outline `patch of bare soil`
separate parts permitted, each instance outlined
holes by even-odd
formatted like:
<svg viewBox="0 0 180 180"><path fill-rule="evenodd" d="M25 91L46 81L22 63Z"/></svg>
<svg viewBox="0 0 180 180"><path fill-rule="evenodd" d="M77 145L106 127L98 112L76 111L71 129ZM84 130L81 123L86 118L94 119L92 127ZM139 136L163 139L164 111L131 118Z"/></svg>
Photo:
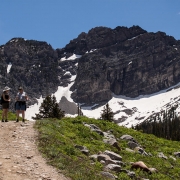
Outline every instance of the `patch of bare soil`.
<svg viewBox="0 0 180 180"><path fill-rule="evenodd" d="M19 123L13 122L0 122L0 180L70 180L59 172L53 167L48 165L45 160L38 151L35 140L37 136L34 127L33 129L34 122L30 121L25 123L17 122Z"/></svg>

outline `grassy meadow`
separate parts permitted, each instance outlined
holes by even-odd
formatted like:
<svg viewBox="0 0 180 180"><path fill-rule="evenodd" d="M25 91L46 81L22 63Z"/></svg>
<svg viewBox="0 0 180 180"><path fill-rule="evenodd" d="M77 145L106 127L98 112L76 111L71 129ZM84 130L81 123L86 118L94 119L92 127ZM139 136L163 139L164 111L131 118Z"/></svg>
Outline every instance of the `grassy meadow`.
<svg viewBox="0 0 180 180"><path fill-rule="evenodd" d="M38 132L37 142L39 150L46 159L48 163L54 166L65 175L73 180L102 180L107 179L99 173L103 170L103 165L99 162L90 160L89 156L82 153L79 149L75 148L75 145L79 145L86 146L89 151L89 155L97 154L106 150L112 151L122 156L122 161L125 165L122 169L130 170L131 167L130 162L142 161L149 167L157 168L158 172L151 175L145 172L138 170L134 170L136 174L136 179L165 180L180 180L180 159L178 158L175 160L168 156L174 156L173 154L180 151L180 142L167 140L153 136L155 135L147 134L123 127L107 121L91 119L86 117L67 118L67 117L60 120L54 119L39 120L35 122L35 127ZM83 122L96 125L103 131L111 131L116 138L121 149L121 151L119 151L115 148L103 142L103 137L97 133L92 131L87 127L83 125ZM120 139L121 135L130 134L144 149L147 153L151 153L152 156L144 156L138 153L127 152L126 148L128 148L127 141ZM132 179L124 172L118 173L112 172L111 173L117 176L119 180L127 180ZM168 158L167 160L157 157L158 152L163 152Z"/></svg>

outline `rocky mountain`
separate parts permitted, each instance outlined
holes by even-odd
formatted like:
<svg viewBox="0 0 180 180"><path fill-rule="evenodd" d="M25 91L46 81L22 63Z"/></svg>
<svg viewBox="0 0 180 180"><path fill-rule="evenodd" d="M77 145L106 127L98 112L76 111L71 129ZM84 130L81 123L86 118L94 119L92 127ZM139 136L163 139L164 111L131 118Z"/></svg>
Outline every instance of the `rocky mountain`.
<svg viewBox="0 0 180 180"><path fill-rule="evenodd" d="M87 36L93 32L95 40L97 36L97 45L91 48L96 50L91 53L87 53L80 58L78 63L79 67L77 74L76 80L71 90L75 91L72 96L77 102L89 104L93 102L101 102L110 100L112 96L112 92L117 95L124 95L130 97L135 97L142 95L154 93L174 85L179 82L180 78L179 66L180 54L180 41L176 41L173 37L169 36L162 32L152 33L148 33L140 28L138 27L133 27L127 30L119 27L113 30L100 28L94 29L89 32Z"/></svg>
<svg viewBox="0 0 180 180"><path fill-rule="evenodd" d="M40 98L41 94L44 98L47 94L53 93L57 90L58 86L62 86L66 87L71 81L71 76L76 75L76 78L71 89L74 102L88 105L95 104L103 104L109 101L112 97L112 93L119 95L124 95L130 97L135 97L142 95L151 94L172 86L180 82L180 41L175 39L171 36L169 36L162 32L152 33L145 30L138 26L133 26L129 28L119 26L114 29L103 27L92 28L88 33L82 33L76 38L70 41L64 48L54 50L48 43L31 40L26 40L22 38L14 38L5 44L0 46L0 90L6 85L12 88L12 96L15 96L17 90L19 85L23 86L25 90L31 98L30 105L36 102L36 98ZM7 67L10 62L13 65L7 74ZM75 58L71 58L74 54Z"/></svg>
<svg viewBox="0 0 180 180"><path fill-rule="evenodd" d="M44 95L50 91L54 91L57 87L58 81L58 74L59 72L57 62L57 54L52 48L52 47L45 42L40 42L32 40L27 41L21 38L14 38L1 47L0 45L0 62L1 78L1 82L0 86L2 90L6 84L8 86L12 89L11 93L13 97L17 92L18 86L23 86L28 95L32 98L31 99L39 97L42 95ZM7 66L10 62L12 65L9 73L7 73Z"/></svg>

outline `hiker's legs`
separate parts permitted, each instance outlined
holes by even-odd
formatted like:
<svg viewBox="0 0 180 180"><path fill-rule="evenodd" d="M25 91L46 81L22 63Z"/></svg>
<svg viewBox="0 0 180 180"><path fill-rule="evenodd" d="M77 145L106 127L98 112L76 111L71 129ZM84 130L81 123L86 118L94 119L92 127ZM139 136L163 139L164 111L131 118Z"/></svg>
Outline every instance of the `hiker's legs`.
<svg viewBox="0 0 180 180"><path fill-rule="evenodd" d="M16 114L17 119L19 119L20 110L18 110L17 109Z"/></svg>
<svg viewBox="0 0 180 180"><path fill-rule="evenodd" d="M3 103L2 106L2 110L3 108L2 113L2 122L4 122L4 120L7 122L8 115L9 103Z"/></svg>
<svg viewBox="0 0 180 180"><path fill-rule="evenodd" d="M5 110L7 109L3 109L2 114L2 122L4 122L5 114Z"/></svg>
<svg viewBox="0 0 180 180"><path fill-rule="evenodd" d="M25 115L26 107L26 103L24 103L21 108L22 112L21 110L22 114L22 121L25 122Z"/></svg>
<svg viewBox="0 0 180 180"><path fill-rule="evenodd" d="M7 118L8 120L8 109L3 109L2 116L2 122L5 122L3 121L8 122Z"/></svg>
<svg viewBox="0 0 180 180"><path fill-rule="evenodd" d="M20 111L22 112L22 117L24 120L25 116L25 111L24 110Z"/></svg>
<svg viewBox="0 0 180 180"><path fill-rule="evenodd" d="M5 111L4 112L4 116L7 121L8 117L8 109L4 109Z"/></svg>
<svg viewBox="0 0 180 180"><path fill-rule="evenodd" d="M21 112L22 116L22 120L24 123L25 119L25 115L26 105L21 102L22 103L17 102L16 105L17 112L16 110L17 119L16 122L19 122L19 115Z"/></svg>
<svg viewBox="0 0 180 180"><path fill-rule="evenodd" d="M16 115L16 122L20 121L19 120L20 109L19 102L17 102L15 103Z"/></svg>

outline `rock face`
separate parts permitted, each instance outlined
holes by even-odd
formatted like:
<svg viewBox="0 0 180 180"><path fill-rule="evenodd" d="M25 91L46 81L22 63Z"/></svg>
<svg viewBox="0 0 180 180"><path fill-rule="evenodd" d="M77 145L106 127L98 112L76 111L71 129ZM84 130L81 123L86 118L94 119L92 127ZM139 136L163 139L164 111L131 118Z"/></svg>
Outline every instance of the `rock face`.
<svg viewBox="0 0 180 180"><path fill-rule="evenodd" d="M33 104L35 101L35 99L52 91L53 92L57 88L59 69L58 71L57 54L52 48L52 47L45 42L40 42L31 40L27 41L22 38L14 38L8 42L3 46L0 47L0 61L1 73L2 77L0 86L2 90L6 84L11 88L11 98L12 100L11 104L13 104L14 95L18 92L18 86L22 86L28 95L31 99ZM11 68L9 73L6 71L8 64L12 64Z"/></svg>
<svg viewBox="0 0 180 180"><path fill-rule="evenodd" d="M66 97L63 96L60 101L59 104L60 109L66 113L67 114L69 114L74 115L78 113L77 105L73 102L69 102L66 98Z"/></svg>
<svg viewBox="0 0 180 180"><path fill-rule="evenodd" d="M45 42L41 42L32 40L25 40L22 38L14 38L4 45L0 46L0 89L7 85L13 89L12 94L14 96L19 85L23 86L25 90L32 100L32 104L41 95L45 96L56 91L58 86L67 86L71 81L72 75L76 75L75 82L71 88L73 100L77 103L93 104L96 103L100 104L106 102L112 98L112 93L119 95L125 95L131 97L136 97L140 95L151 94L176 84L180 81L180 42L162 32L150 33L137 26L133 26L129 28L125 27L117 27L113 29L105 27L97 27L92 29L87 33L81 33L77 38L72 40L64 48L54 50L50 45ZM9 74L6 72L8 63L12 64ZM79 58L73 59L70 58L73 54L80 55Z"/></svg>
<svg viewBox="0 0 180 180"><path fill-rule="evenodd" d="M180 81L179 61L180 59L180 43L170 36L168 36L164 33L160 32L154 33L148 33L138 28L140 27L132 27L133 31L126 36L123 34L125 36L115 37L118 39L110 38L112 43L109 43L100 48L99 46L94 52L86 54L79 59L78 69L76 81L71 89L75 91L72 96L77 102L85 102L89 104L93 102L101 102L110 100L112 92L117 95L125 95L129 97L136 97L140 95L151 94L174 85ZM106 39L110 36L105 29L103 38ZM97 31L97 33L101 31Z"/></svg>
<svg viewBox="0 0 180 180"><path fill-rule="evenodd" d="M38 98L42 95L44 97L56 91L59 85L64 86L68 84L69 77L68 74L64 74L68 71L72 74L76 74L77 67L71 67L78 61L74 60L72 64L71 61L65 62L67 63L61 62L59 66L58 57L58 53L49 45L45 42L41 42L33 40L26 40L22 38L14 38L1 47L0 45L0 87L1 93L5 86L9 86L11 89L10 96L11 94L11 109L14 109L14 98L18 90L18 86L22 86L27 94L30 98L30 101L28 101L28 105L34 104L36 102L36 98ZM11 64L10 72L7 73L7 67Z"/></svg>

